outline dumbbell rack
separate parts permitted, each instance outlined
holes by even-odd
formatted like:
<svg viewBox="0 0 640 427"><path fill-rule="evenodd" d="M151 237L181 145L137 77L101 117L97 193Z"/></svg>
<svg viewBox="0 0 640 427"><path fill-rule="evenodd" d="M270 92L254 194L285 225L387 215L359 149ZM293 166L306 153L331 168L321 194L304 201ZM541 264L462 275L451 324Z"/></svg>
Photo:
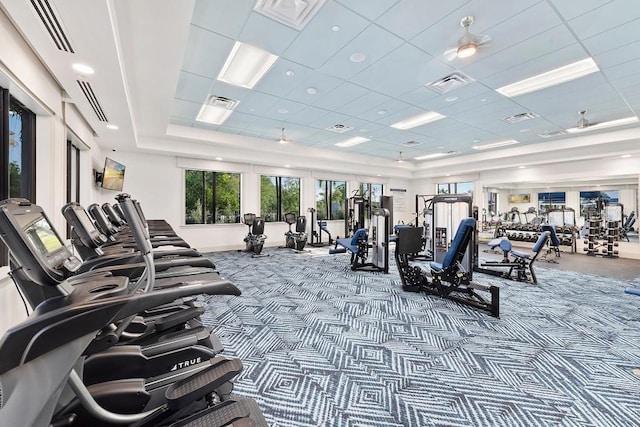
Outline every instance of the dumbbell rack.
<svg viewBox="0 0 640 427"><path fill-rule="evenodd" d="M617 251L619 236L619 221L611 221L607 222L607 226L604 234L605 238L602 240L598 240L598 237L602 235L602 232L600 224L600 219L589 219L589 233L586 240L584 240L584 244L588 246L582 249L590 256L600 256L610 258L618 258L618 249Z"/></svg>
<svg viewBox="0 0 640 427"><path fill-rule="evenodd" d="M540 235L540 226L534 226L530 224L504 224L496 228L495 238L502 237L506 237L512 241L521 241L534 243ZM576 252L576 231L574 227L566 226L555 226L556 233L562 246L569 246L571 254L572 253Z"/></svg>

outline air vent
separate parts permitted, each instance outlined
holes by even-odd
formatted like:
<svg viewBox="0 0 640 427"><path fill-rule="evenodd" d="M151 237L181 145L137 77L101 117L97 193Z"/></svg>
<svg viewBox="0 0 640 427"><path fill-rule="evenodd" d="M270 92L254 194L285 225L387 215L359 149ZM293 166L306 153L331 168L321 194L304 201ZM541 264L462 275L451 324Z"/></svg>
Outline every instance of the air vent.
<svg viewBox="0 0 640 427"><path fill-rule="evenodd" d="M74 53L74 51L62 25L62 22L57 13L48 0L31 0L31 3L34 9L48 33L59 50Z"/></svg>
<svg viewBox="0 0 640 427"><path fill-rule="evenodd" d="M103 122L109 122L92 88L90 83L82 80L76 80L79 86L86 98L89 103L93 109L98 119Z"/></svg>
<svg viewBox="0 0 640 427"><path fill-rule="evenodd" d="M335 125L325 129L326 130L333 132L342 134L352 129L352 127L340 124L337 124Z"/></svg>
<svg viewBox="0 0 640 427"><path fill-rule="evenodd" d="M522 113L507 117L502 119L504 121L510 123L515 123L524 121L539 117L536 113L530 112L525 112L527 113Z"/></svg>
<svg viewBox="0 0 640 427"><path fill-rule="evenodd" d="M299 31L303 29L306 25L315 15L325 2L325 0L284 1L280 0L258 0L254 8L255 11L274 20Z"/></svg>
<svg viewBox="0 0 640 427"><path fill-rule="evenodd" d="M546 138L550 138L559 136L564 135L567 133L563 131L559 131L549 132L546 131L538 135L539 137Z"/></svg>
<svg viewBox="0 0 640 427"><path fill-rule="evenodd" d="M233 110L238 102L238 101L221 96L209 95L207 99L205 100L205 104L212 107L216 107L221 108L227 110Z"/></svg>
<svg viewBox="0 0 640 427"><path fill-rule="evenodd" d="M408 141L402 144L405 146L410 147L414 147L420 145L420 142L413 140L412 141Z"/></svg>
<svg viewBox="0 0 640 427"><path fill-rule="evenodd" d="M457 71L440 79L426 84L424 85L433 91L443 94L451 91L466 85L474 81L473 79L460 71Z"/></svg>

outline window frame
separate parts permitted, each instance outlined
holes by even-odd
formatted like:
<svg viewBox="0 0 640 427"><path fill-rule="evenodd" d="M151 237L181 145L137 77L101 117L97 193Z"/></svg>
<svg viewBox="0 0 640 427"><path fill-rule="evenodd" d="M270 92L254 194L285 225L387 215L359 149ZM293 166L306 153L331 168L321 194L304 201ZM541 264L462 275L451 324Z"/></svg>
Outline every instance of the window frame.
<svg viewBox="0 0 640 427"><path fill-rule="evenodd" d="M261 173L259 180L260 192L260 217L266 222L284 222L284 214L291 212L300 215L301 203L301 191L302 181L300 177L290 176L262 175ZM271 219L271 215L267 216L263 210L263 197L262 186L263 178L275 179L276 201L275 219ZM293 211L294 210L283 209L283 180L286 179L297 180L298 185L297 212Z"/></svg>
<svg viewBox="0 0 640 427"><path fill-rule="evenodd" d="M238 224L242 222L242 173L238 172L233 172L217 171L198 169L185 169L183 175L183 195L184 199L183 208L183 225L188 226L204 226ZM238 211L235 215L235 220L232 222L218 222L218 212L217 197L219 192L218 185L218 175L238 175ZM201 213L201 222L188 222L187 191L187 178L188 174L193 172L197 173L201 175L202 183L200 198L202 200ZM211 192L210 203L208 200L207 188L211 188ZM206 221L211 217L211 222Z"/></svg>

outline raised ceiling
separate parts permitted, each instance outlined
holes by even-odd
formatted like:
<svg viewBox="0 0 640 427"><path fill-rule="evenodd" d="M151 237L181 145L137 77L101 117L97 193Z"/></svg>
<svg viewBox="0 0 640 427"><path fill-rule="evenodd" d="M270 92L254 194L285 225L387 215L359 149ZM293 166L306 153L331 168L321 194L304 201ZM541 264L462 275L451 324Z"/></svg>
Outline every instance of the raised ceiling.
<svg viewBox="0 0 640 427"><path fill-rule="evenodd" d="M195 134L212 144L241 141L243 136L255 146L255 155L276 147L283 128L292 146L381 159L412 158L433 153L454 151L457 159L478 152L471 147L514 138L521 147L577 138L566 133L548 138L576 125L579 110L587 110L586 118L595 123L637 115L640 105L640 2L636 0L451 0L444 2L417 0L328 0L315 3L308 0L183 0L122 0L14 2L2 0L3 6L94 128L104 147L135 148L143 138L147 149L154 145L148 139L168 139ZM269 72L251 89L233 86L216 79L236 40L255 46L279 56ZM494 90L505 85L591 56L600 71L567 83L513 98L503 96ZM459 23L464 16L474 16L471 33L489 35L492 41L470 58L447 60L443 55L465 33ZM210 125L195 120L202 103L210 94L240 101L223 125ZM33 8L34 3L49 3L69 37L74 54L57 48ZM107 120L100 118L77 82L78 76L68 69L71 62L89 62L98 72L79 78L89 82ZM274 3L283 16L313 10L302 29L293 28L255 9ZM435 111L447 117L409 130L398 130L389 125L425 111ZM457 72L469 82L442 95L424 85ZM341 148L333 144L358 135L371 140L353 147ZM513 123L504 119L529 112L533 118ZM106 121L120 126L118 133L105 130ZM337 125L343 126L342 132L327 130ZM360 62L349 60L355 53ZM638 128L637 123L622 128ZM176 154L181 145L174 143Z"/></svg>

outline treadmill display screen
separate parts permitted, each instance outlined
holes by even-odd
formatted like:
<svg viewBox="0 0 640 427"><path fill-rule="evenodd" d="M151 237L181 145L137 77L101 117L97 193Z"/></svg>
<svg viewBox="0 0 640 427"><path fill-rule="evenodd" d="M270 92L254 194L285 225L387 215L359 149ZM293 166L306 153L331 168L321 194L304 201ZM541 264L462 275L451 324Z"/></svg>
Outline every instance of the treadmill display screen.
<svg viewBox="0 0 640 427"><path fill-rule="evenodd" d="M26 214L15 216L32 246L43 256L49 255L64 247L64 246L48 221L40 212Z"/></svg>

